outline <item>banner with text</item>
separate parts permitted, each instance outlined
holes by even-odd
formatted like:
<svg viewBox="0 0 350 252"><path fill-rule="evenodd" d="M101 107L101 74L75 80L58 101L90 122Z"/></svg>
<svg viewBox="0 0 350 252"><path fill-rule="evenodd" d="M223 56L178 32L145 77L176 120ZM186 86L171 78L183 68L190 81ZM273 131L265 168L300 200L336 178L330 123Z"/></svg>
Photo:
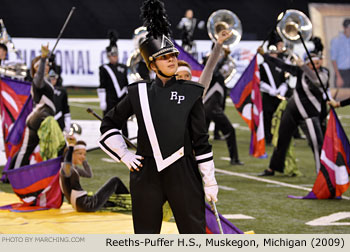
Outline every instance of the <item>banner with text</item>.
<svg viewBox="0 0 350 252"><path fill-rule="evenodd" d="M108 39L61 39L59 42L55 51L56 57L56 63L62 67L63 86L99 87L99 66L108 62L105 49L109 44ZM10 51L8 57L7 64L18 62L24 62L29 67L32 59L40 54L41 45L49 43L49 48L52 48L57 39L39 38L13 38L13 42L21 57ZM261 41L242 41L237 45L231 48L231 55L235 62L237 70L237 74L233 78L226 86L233 87L249 63L256 53L256 49L261 45ZM117 41L119 52L119 62L126 64L128 58L135 49L133 40L121 39ZM196 43L197 53L193 56L201 63L202 59L210 50L213 41L207 40L198 40ZM296 48L299 55L303 53L297 46ZM175 41L180 44L182 41Z"/></svg>

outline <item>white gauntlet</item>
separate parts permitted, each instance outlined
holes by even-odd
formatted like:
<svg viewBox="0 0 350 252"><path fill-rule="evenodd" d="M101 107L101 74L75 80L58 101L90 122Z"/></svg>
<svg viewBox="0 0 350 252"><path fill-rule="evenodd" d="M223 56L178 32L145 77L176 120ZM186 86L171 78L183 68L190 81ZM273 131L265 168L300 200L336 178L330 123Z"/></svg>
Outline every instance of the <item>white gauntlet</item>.
<svg viewBox="0 0 350 252"><path fill-rule="evenodd" d="M130 170L137 169L140 164L141 166L141 161L142 157L133 153L129 151L125 142L119 130L115 129L111 129L103 134L100 138L99 141L99 145L103 151L107 153L113 159L118 162L122 161L129 169Z"/></svg>
<svg viewBox="0 0 350 252"><path fill-rule="evenodd" d="M70 113L66 113L65 115L64 113L64 121L65 125L64 130L66 133L69 133L71 124L71 117Z"/></svg>
<svg viewBox="0 0 350 252"><path fill-rule="evenodd" d="M215 169L214 162L212 158L212 152L207 154L196 156L196 161L197 159L199 169L202 175L202 177L204 184L204 189L206 198L208 201L212 201L216 202L217 200L218 188L217 182L215 178ZM209 161L204 161L207 160L210 159Z"/></svg>
<svg viewBox="0 0 350 252"><path fill-rule="evenodd" d="M97 92L100 102L100 107L102 111L106 111L107 107L106 98L106 90L103 88L99 88L98 87Z"/></svg>
<svg viewBox="0 0 350 252"><path fill-rule="evenodd" d="M288 89L288 87L286 83L282 83L279 87L277 91L279 95L282 95L280 96L284 97Z"/></svg>

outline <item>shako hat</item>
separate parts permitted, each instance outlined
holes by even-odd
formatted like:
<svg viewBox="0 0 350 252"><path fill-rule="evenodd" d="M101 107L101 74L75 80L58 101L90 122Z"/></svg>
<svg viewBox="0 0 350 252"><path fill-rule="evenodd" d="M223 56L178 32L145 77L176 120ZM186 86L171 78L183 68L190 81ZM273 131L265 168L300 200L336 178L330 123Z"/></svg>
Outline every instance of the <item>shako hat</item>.
<svg viewBox="0 0 350 252"><path fill-rule="evenodd" d="M178 56L179 52L169 37L170 35L170 24L168 20L167 15L164 8L164 4L158 0L146 0L141 8L141 16L144 22L144 25L147 29L148 33L145 40L140 44L140 52L148 67L156 58L167 54L174 53Z"/></svg>

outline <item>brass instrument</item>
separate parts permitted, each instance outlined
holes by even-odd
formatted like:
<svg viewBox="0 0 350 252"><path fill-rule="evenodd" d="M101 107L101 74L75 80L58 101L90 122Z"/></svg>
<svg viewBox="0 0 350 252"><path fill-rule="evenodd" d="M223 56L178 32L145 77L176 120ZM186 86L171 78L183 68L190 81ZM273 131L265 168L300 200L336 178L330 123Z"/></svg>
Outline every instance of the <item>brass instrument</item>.
<svg viewBox="0 0 350 252"><path fill-rule="evenodd" d="M302 37L303 37L304 41L309 41L312 36L312 24L308 17L302 12L298 11L299 10L289 9L291 10L287 10L277 25L276 29L279 34L283 39L288 41L294 44L299 43L300 43L300 37L298 32L300 32Z"/></svg>
<svg viewBox="0 0 350 252"><path fill-rule="evenodd" d="M223 30L228 30L234 34L222 44L227 50L231 46L238 44L241 39L242 35L242 27L240 19L232 12L228 10L222 9L212 13L208 19L207 24L207 28L208 34L211 40L215 43L218 37L218 34ZM226 84L230 81L237 72L235 63L233 58L228 54L224 63L220 70L219 70L224 77Z"/></svg>
<svg viewBox="0 0 350 252"><path fill-rule="evenodd" d="M26 64L17 62L11 62L6 65L4 65L0 66L0 75L11 77L12 77L23 80L27 75L27 68ZM21 58L19 53L15 48L14 44L11 37L7 32L6 28L2 19L0 19L0 24L1 28L0 35L0 43L2 43L6 45L8 49L16 53L16 55L20 58Z"/></svg>
<svg viewBox="0 0 350 252"><path fill-rule="evenodd" d="M128 68L128 78L132 80L133 81L137 81L142 79L140 75L137 70L138 63L143 60L139 50L139 46L143 41L146 37L147 33L147 31L146 27L142 26L134 30L133 40L135 49L131 54L128 59L126 64Z"/></svg>

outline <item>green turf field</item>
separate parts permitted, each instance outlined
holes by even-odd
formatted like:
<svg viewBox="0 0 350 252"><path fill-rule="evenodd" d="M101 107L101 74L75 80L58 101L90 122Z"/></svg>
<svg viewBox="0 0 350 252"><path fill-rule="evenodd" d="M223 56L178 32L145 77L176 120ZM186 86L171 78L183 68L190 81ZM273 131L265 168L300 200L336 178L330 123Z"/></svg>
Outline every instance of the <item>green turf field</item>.
<svg viewBox="0 0 350 252"><path fill-rule="evenodd" d="M261 181L257 174L261 173L268 165L270 159L259 159L248 156L249 148L250 134L245 124L233 107L231 101L227 105L226 112L232 123L238 123L240 127L236 128L237 140L240 158L245 164L244 166L231 166L227 160L228 154L225 142L210 140L213 146L215 165L218 170L216 174L218 184L224 187L219 190L217 207L221 214L240 214L252 217L248 218L230 219L237 227L244 231L253 230L258 233L350 233L350 200L300 200L287 198L287 195L296 195L303 196L307 194L306 188L312 188L316 175L312 151L305 140L295 140L295 147L298 166L303 175L299 177L290 177L279 174L273 177L266 177L267 181ZM119 176L127 185L129 181L128 168L122 164L105 162L110 158L99 149L88 153L87 157L95 176L91 179L81 179L83 187L88 191L95 191L108 179L113 176ZM93 107L97 113L101 114L97 102L86 105L74 101L71 105L72 120L85 119L95 119L85 111L87 106ZM322 221L322 225L310 226L305 223L340 212L345 212L342 219L333 226ZM347 135L350 136L350 107L337 109L337 111ZM11 192L11 186L4 184L0 184L0 191ZM69 91L70 97L82 97L77 90ZM83 96L90 97L97 97L93 91L86 91ZM270 158L272 147L267 147L267 152ZM350 198L350 189L343 195ZM299 187L292 189L291 184ZM271 182L282 182L286 184L276 183Z"/></svg>

